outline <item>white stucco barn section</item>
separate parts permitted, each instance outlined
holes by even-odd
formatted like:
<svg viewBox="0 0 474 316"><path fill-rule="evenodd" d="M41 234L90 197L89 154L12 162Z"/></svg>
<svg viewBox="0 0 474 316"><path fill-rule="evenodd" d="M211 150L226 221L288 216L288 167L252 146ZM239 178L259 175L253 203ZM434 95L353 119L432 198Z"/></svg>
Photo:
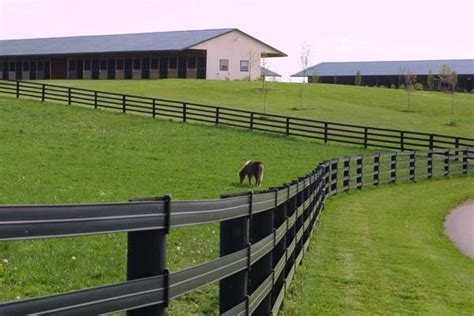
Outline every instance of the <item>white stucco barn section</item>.
<svg viewBox="0 0 474 316"><path fill-rule="evenodd" d="M207 50L206 79L210 79L219 80L219 79L242 80L248 79L253 80L260 78L261 74L261 57L284 57L288 55L235 28L235 30L204 42L190 48L190 49ZM227 67L221 67L226 65L227 62Z"/></svg>

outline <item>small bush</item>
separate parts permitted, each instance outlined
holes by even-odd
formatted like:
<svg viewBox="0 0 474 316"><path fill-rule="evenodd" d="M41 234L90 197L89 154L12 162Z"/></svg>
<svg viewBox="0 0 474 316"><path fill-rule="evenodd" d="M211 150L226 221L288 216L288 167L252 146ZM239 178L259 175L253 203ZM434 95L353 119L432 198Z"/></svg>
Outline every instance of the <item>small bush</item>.
<svg viewBox="0 0 474 316"><path fill-rule="evenodd" d="M406 88L405 84L401 84L399 88L402 89L406 89Z"/></svg>
<svg viewBox="0 0 474 316"><path fill-rule="evenodd" d="M391 84L390 87L392 89L396 89L397 88L395 84Z"/></svg>
<svg viewBox="0 0 474 316"><path fill-rule="evenodd" d="M416 90L420 91L424 90L423 84L421 83L415 83L414 86L414 90Z"/></svg>

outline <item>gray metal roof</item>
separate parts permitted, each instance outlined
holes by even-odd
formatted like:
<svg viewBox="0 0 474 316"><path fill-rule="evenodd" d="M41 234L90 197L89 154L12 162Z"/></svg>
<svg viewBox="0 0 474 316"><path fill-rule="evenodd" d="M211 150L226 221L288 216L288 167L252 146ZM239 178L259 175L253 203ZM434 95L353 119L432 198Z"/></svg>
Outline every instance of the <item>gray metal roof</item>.
<svg viewBox="0 0 474 316"><path fill-rule="evenodd" d="M261 76L272 77L281 77L281 75L275 72L274 72L267 68L263 67L261 67Z"/></svg>
<svg viewBox="0 0 474 316"><path fill-rule="evenodd" d="M399 75L409 70L419 75L427 75L430 71L434 74L438 74L442 65L445 64L447 65L458 74L474 74L474 59L460 59L458 60L428 60L406 61L381 61L359 62L324 62L308 68L292 75L292 77L304 77L317 75L320 76L355 76L356 72L360 71L361 75Z"/></svg>
<svg viewBox="0 0 474 316"><path fill-rule="evenodd" d="M0 41L0 56L14 56L37 55L62 54L121 52L156 51L180 51L196 45L200 43L238 29L232 28L224 29L195 30L185 31L158 32L144 33L90 36L59 37L55 38L22 39L18 40L4 40Z"/></svg>

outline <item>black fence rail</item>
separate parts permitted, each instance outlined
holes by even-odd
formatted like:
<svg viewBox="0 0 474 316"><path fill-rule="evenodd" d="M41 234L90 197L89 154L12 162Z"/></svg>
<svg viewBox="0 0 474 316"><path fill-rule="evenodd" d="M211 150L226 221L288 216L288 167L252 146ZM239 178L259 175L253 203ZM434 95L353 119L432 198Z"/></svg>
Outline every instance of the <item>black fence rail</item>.
<svg viewBox="0 0 474 316"><path fill-rule="evenodd" d="M169 302L206 285L219 282L219 308L222 315L274 314L278 312L294 276L296 267L301 263L308 248L313 231L328 197L341 192L389 183L462 174L474 173L474 155L472 149L466 148L437 150L381 153L340 158L322 162L305 176L279 187L259 192L249 192L223 196L218 200L174 201L168 196L111 204L0 206L0 241L89 235L116 232L128 232L128 248L127 281L120 283L54 295L0 304L0 315L47 314L69 315L110 313L127 310L130 315L163 314ZM166 236L171 229L178 229L183 226L204 224L212 222L220 222L220 258L183 270L170 272L166 267Z"/></svg>
<svg viewBox="0 0 474 316"><path fill-rule="evenodd" d="M409 150L474 147L474 138L459 137L427 133L346 124L264 113L221 107L147 97L129 95L78 88L24 81L5 81L0 81L0 93L14 95L18 98L23 96L43 101L61 102L70 105L77 105L143 115L154 117L168 118L185 122L198 122L206 124L222 125L283 134L316 139L325 143L334 142L370 147L394 149L402 151Z"/></svg>

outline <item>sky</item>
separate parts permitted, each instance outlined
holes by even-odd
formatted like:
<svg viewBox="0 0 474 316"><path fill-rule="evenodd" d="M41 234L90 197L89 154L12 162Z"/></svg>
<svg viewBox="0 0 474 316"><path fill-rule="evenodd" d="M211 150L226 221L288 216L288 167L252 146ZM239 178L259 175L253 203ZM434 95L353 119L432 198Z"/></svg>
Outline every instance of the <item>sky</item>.
<svg viewBox="0 0 474 316"><path fill-rule="evenodd" d="M10 39L147 32L218 28L237 28L286 53L289 57L268 59L267 64L269 68L283 75L283 81L291 80L290 75L302 69L300 58L302 45L310 48L309 66L322 62L345 61L444 59L474 59L474 0L273 0L80 0L0 0L0 39Z"/></svg>

